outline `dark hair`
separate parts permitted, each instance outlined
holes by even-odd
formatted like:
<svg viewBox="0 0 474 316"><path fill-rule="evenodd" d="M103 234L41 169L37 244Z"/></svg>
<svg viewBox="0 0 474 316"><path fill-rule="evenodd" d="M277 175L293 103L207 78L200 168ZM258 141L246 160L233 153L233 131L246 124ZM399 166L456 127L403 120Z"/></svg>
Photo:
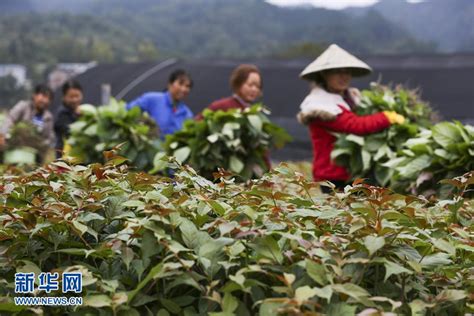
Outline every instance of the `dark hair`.
<svg viewBox="0 0 474 316"><path fill-rule="evenodd" d="M238 66L233 70L233 71L230 78L230 83L231 89L235 92L245 83L251 73L256 73L261 76L260 70L259 70L257 66L250 64L242 64ZM263 83L261 83L261 88L263 87Z"/></svg>
<svg viewBox="0 0 474 316"><path fill-rule="evenodd" d="M319 71L319 72L312 74L307 75L305 78L310 81L312 81L324 89L327 90L327 84L325 79L324 79L322 71Z"/></svg>
<svg viewBox="0 0 474 316"><path fill-rule="evenodd" d="M67 80L62 86L62 92L64 96L70 89L73 89L78 90L82 92L82 87L79 82L73 79L69 79L71 80Z"/></svg>
<svg viewBox="0 0 474 316"><path fill-rule="evenodd" d="M171 84L175 82L177 80L184 79L188 79L190 82L190 86L192 89L193 85L193 81L189 73L187 72L183 69L176 69L178 70L174 70L169 76L168 83Z"/></svg>
<svg viewBox="0 0 474 316"><path fill-rule="evenodd" d="M33 91L34 96L35 95L40 94L47 95L51 101L54 97L54 94L52 90L45 84L39 84L37 85L36 85Z"/></svg>

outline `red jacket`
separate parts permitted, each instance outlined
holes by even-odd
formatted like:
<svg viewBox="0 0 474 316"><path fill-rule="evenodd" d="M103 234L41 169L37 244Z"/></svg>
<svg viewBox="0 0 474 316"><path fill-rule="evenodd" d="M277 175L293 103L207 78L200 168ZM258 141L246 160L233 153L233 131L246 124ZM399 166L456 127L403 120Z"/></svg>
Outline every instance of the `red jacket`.
<svg viewBox="0 0 474 316"><path fill-rule="evenodd" d="M343 111L334 120L328 121L317 119L312 120L309 124L310 133L313 149L313 176L315 181L326 180L337 180L348 181L350 178L350 174L344 167L336 165L331 159L330 156L337 138L329 132L333 132L360 135L365 135L381 131L389 127L390 123L383 113L379 113L363 116L358 116L346 108L340 106Z"/></svg>

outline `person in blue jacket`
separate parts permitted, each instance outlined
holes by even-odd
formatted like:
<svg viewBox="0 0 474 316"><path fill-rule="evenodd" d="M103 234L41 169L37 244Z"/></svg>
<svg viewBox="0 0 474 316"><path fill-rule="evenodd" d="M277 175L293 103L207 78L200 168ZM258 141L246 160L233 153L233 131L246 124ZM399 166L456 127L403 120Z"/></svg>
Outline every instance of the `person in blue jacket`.
<svg viewBox="0 0 474 316"><path fill-rule="evenodd" d="M193 118L193 114L189 107L184 103L184 99L189 95L193 85L192 79L188 73L182 69L178 69L171 73L169 77L167 89L165 92L148 92L127 104L128 110L135 106L139 106L142 111L146 112L153 118L160 130L160 137L163 138L167 135L181 129L184 121Z"/></svg>

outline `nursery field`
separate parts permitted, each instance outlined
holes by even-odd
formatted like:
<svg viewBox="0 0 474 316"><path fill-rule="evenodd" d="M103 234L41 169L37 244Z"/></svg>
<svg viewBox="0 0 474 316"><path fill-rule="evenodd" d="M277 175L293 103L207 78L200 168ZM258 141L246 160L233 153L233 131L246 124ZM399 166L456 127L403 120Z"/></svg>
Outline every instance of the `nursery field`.
<svg viewBox="0 0 474 316"><path fill-rule="evenodd" d="M174 158L161 157L162 167L173 170L173 178L134 171L127 166L124 158L110 155L106 164L72 165L62 161L54 162L27 174L5 175L1 178L0 245L0 312L18 315L25 315L43 312L49 315L164 315L349 315L357 313L364 315L419 315L463 315L473 311L473 228L474 201L464 197L474 184L473 173L442 182L453 187L452 197L441 200L399 194L358 181L341 192L325 195L315 191L316 184L283 164L259 179L238 184L226 171L214 173L215 181L206 180L189 167L179 165ZM82 306L31 308L13 305L15 272L81 272L83 277L82 296L84 300ZM35 290L33 296L56 295Z"/></svg>
<svg viewBox="0 0 474 316"><path fill-rule="evenodd" d="M16 126L3 153L0 180L0 315L263 315L471 315L474 311L474 127L453 121L440 121L416 93L403 88L375 85L362 93L362 104L356 111L361 115L382 111L395 111L405 116L406 122L370 136L340 135L332 154L334 160L352 171L354 178L343 190L336 190L330 182L312 182L310 162L271 163L270 150L283 146L292 140L285 130L271 122L263 105L225 112L204 111L202 121L186 121L182 130L162 139L150 118L137 108L127 111L123 103L115 101L99 107L88 105L82 107L80 119L72 125L66 154L58 160L38 156L44 149L29 125ZM82 298L81 305L57 306L20 305L18 296L34 298ZM67 292L66 276L81 275L80 291ZM31 286L27 292L17 284L29 275L33 275ZM45 287L44 275L52 277L49 288ZM330 188L331 193L322 194L321 185Z"/></svg>

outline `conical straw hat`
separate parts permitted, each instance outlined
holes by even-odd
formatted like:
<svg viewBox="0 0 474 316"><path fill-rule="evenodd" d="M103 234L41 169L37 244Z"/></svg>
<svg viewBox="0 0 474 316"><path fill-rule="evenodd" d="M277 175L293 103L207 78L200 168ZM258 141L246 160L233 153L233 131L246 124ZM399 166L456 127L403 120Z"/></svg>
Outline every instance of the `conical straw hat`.
<svg viewBox="0 0 474 316"><path fill-rule="evenodd" d="M300 77L307 79L313 75L321 71L331 69L344 68L348 68L352 70L352 76L362 76L370 74L373 70L368 65L356 57L346 51L335 44L332 44L317 58L311 63L301 72Z"/></svg>

